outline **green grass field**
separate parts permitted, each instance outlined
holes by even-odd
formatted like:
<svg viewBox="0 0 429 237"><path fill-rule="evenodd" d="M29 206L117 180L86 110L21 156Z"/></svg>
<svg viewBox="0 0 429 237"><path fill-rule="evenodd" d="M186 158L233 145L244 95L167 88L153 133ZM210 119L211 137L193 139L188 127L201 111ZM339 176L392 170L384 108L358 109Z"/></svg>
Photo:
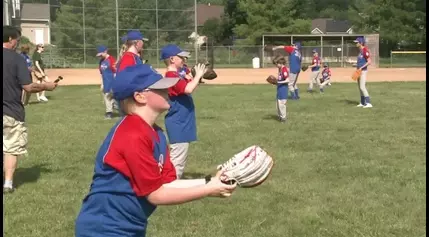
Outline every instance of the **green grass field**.
<svg viewBox="0 0 429 237"><path fill-rule="evenodd" d="M161 237L190 237L194 236L241 237L359 237L390 236L405 237L424 237L426 232L426 158L426 124L425 83L372 83L368 85L374 107L370 109L356 108L359 95L356 84L335 84L326 90L325 95L301 93L301 101L288 101L288 123L282 124L276 122L275 89L269 85L201 86L194 95L196 103L199 141L191 144L186 177L202 177L208 173L214 173L215 166L250 145L258 144L270 153L276 161L271 177L262 185L253 189L238 189L230 199L206 199L179 206L160 206L149 220L148 236ZM110 121L103 120L104 108L98 86L67 86L47 94L51 100L45 104L30 104L27 108L27 121L29 129L29 156L20 160L15 182L18 187L14 194L4 196L4 213L5 237L74 237L74 221L79 211L82 200L88 191L93 172L95 154L108 131L117 119ZM300 85L303 92L306 85Z"/></svg>

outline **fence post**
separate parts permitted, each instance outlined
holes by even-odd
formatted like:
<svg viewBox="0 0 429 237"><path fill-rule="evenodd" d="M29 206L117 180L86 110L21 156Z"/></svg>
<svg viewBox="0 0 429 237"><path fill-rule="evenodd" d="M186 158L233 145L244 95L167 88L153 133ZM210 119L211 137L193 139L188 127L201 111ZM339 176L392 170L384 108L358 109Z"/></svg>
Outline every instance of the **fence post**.
<svg viewBox="0 0 429 237"><path fill-rule="evenodd" d="M157 65L158 69L160 66L160 62L159 57L160 59L159 52L159 22L158 13L159 15L158 8L158 0L155 1L156 5L156 47Z"/></svg>
<svg viewBox="0 0 429 237"><path fill-rule="evenodd" d="M228 57L229 55L228 63L231 64L231 48L232 47L228 46Z"/></svg>
<svg viewBox="0 0 429 237"><path fill-rule="evenodd" d="M391 50L390 54L391 52L390 57L390 68L392 68L393 60L393 55Z"/></svg>
<svg viewBox="0 0 429 237"><path fill-rule="evenodd" d="M84 68L86 68L86 40L85 33L86 35L85 28L85 0L82 0L82 6L83 10L82 8L83 16L83 45L84 49L83 47L84 55L83 55L84 57Z"/></svg>

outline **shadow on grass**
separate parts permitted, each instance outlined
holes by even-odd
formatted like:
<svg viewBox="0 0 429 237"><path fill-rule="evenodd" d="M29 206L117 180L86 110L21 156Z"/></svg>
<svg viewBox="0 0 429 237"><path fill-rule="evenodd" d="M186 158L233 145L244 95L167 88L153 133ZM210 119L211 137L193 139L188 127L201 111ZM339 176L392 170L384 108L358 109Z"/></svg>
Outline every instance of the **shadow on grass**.
<svg viewBox="0 0 429 237"><path fill-rule="evenodd" d="M356 105L360 103L359 101L345 99L340 101L342 102L349 105Z"/></svg>
<svg viewBox="0 0 429 237"><path fill-rule="evenodd" d="M277 115L271 114L270 115L266 115L261 119L266 120L273 120L278 121L279 119L279 117Z"/></svg>
<svg viewBox="0 0 429 237"><path fill-rule="evenodd" d="M196 172L192 172L188 173L185 172L183 175L182 179L199 179L204 178L207 174L200 173Z"/></svg>
<svg viewBox="0 0 429 237"><path fill-rule="evenodd" d="M39 179L42 172L47 173L49 173L53 171L49 168L45 168L46 164L40 164L32 167L24 168L17 168L14 175L14 184L16 188L17 188L23 184L28 183L32 183L37 182L38 178Z"/></svg>

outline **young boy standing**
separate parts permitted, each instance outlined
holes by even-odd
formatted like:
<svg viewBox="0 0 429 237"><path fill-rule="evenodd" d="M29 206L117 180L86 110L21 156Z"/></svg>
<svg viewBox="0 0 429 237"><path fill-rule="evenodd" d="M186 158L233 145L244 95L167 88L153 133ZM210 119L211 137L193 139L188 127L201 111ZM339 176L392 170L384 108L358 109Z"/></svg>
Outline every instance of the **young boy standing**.
<svg viewBox="0 0 429 237"><path fill-rule="evenodd" d="M115 66L115 62L116 62L115 58L107 53L107 47L103 45L97 47L97 57L100 57L100 63L99 68L102 78L101 89L103 93L104 102L106 107L105 114L105 119L112 119L113 115L113 109L115 102L112 97L111 93L112 87L112 83L113 83L116 71Z"/></svg>
<svg viewBox="0 0 429 237"><path fill-rule="evenodd" d="M199 80L203 75L205 71L205 66L203 66L204 70L202 73L197 73L193 79L187 79L187 77L181 77L179 74L184 65L185 58L189 57L190 53L182 50L176 45L169 44L161 49L161 58L167 67L167 71L165 75L168 78L173 77L171 78L179 77L180 79L177 84L176 84L169 89L170 108L165 117L165 125L169 141L171 145L171 160L176 170L177 177L182 178L188 155L189 143L197 140L195 107L191 93L196 89L199 84Z"/></svg>
<svg viewBox="0 0 429 237"><path fill-rule="evenodd" d="M111 129L100 148L96 157L93 179L89 193L84 199L80 212L75 223L75 237L113 237L134 236L145 237L149 218L158 205L171 205L184 203L210 196L219 197L229 196L235 189L237 185L228 185L220 182L221 171L213 178L186 180L176 180L175 170L170 160L167 142L162 130L154 123L160 114L169 108L167 89L176 84L180 78L165 78L146 63L128 67L117 74L117 79L113 84L113 96L119 101L126 115ZM202 75L203 68L197 68L198 73Z"/></svg>
<svg viewBox="0 0 429 237"><path fill-rule="evenodd" d="M274 64L277 66L278 70L277 92L277 109L279 120L284 123L285 121L286 123L287 107L286 108L288 93L289 73L288 70L286 66L286 61L284 57L276 57L278 58L274 59Z"/></svg>

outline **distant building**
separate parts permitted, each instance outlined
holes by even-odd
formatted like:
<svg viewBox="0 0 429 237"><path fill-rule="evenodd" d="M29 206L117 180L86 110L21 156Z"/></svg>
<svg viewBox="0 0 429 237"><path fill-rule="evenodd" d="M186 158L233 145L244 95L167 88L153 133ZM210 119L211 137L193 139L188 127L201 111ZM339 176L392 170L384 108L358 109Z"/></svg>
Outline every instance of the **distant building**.
<svg viewBox="0 0 429 237"><path fill-rule="evenodd" d="M51 44L50 37L50 4L22 3L18 0L9 0L3 2L3 19L4 25L13 25L21 29L22 35L28 38L32 43L37 44Z"/></svg>
<svg viewBox="0 0 429 237"><path fill-rule="evenodd" d="M206 4L197 4L197 27L202 27L207 20L215 18L217 19L221 19L221 18L224 13L224 6L220 5Z"/></svg>
<svg viewBox="0 0 429 237"><path fill-rule="evenodd" d="M353 34L353 30L351 24L346 20L335 20L328 18L317 18L319 19L314 19L312 22L311 34Z"/></svg>

